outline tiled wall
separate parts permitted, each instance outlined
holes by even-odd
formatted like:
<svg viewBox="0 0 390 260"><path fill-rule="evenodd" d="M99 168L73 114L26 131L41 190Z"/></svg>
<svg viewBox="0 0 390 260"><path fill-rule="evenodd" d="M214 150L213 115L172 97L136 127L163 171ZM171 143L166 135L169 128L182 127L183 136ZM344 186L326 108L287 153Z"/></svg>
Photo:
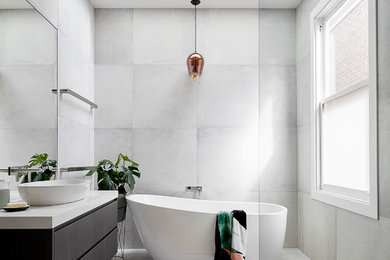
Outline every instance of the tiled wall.
<svg viewBox="0 0 390 260"><path fill-rule="evenodd" d="M390 44L390 20L389 16L390 4L388 0L378 0L378 102L379 174L380 202L379 207L380 217L379 221L340 209L311 199L310 190L311 167L310 162L310 94L310 35L309 26L310 22L309 15L319 0L304 0L297 10L297 102L298 146L298 187L299 193L298 197L299 215L299 248L313 260L366 260L370 259L381 260L390 259L390 250L388 246L390 242L390 176L389 172L390 144L389 134L390 130L388 115L390 108L390 77L388 72L390 68L390 52L388 48Z"/></svg>
<svg viewBox="0 0 390 260"><path fill-rule="evenodd" d="M88 0L58 0L58 18L59 40L59 88L69 88L83 96L92 100L94 99L94 10ZM70 95L63 95L60 97L59 110L59 161L62 167L92 165L94 156L94 127L93 112L90 108L90 106ZM68 178L82 177L86 173L67 173L62 176Z"/></svg>
<svg viewBox="0 0 390 260"><path fill-rule="evenodd" d="M58 87L63 89L68 88L73 90L86 98L93 100L94 96L94 9L91 5L88 0L33 0L29 1L58 29ZM61 167L92 165L94 161L94 125L93 112L88 105L71 96L65 95L60 97L59 102L58 131L58 159ZM85 172L78 173L67 173L62 176L65 178L71 178L84 177Z"/></svg>
<svg viewBox="0 0 390 260"><path fill-rule="evenodd" d="M260 9L260 16L260 86L260 121L260 179L260 201L280 204L288 207L288 224L285 243L284 247L297 247L298 232L297 227L298 222L297 191L297 146L296 141L297 137L296 120L296 86L295 37L295 21L296 17L295 10L278 10Z"/></svg>
<svg viewBox="0 0 390 260"><path fill-rule="evenodd" d="M0 49L0 148L0 168L5 169L11 166L25 165L33 154L47 152L52 159L57 157L56 98L51 91L56 85L56 66L57 62L56 51L56 31L39 13L32 9L0 10L0 28L1 32ZM1 179L7 178L12 181L11 187L16 189L15 178L7 176L7 173L1 173Z"/></svg>
<svg viewBox="0 0 390 260"><path fill-rule="evenodd" d="M204 55L206 62L203 75L199 82L191 82L187 73L186 59L193 50L194 32L193 9L95 9L95 83L95 98L100 107L96 112L95 147L95 162L105 158L114 159L120 151L127 154L141 164L142 178L137 182L135 192L192 197L184 189L186 185L203 185L202 199L258 201L258 195L258 57L258 10L200 10L198 14L198 51ZM127 248L142 247L128 217Z"/></svg>

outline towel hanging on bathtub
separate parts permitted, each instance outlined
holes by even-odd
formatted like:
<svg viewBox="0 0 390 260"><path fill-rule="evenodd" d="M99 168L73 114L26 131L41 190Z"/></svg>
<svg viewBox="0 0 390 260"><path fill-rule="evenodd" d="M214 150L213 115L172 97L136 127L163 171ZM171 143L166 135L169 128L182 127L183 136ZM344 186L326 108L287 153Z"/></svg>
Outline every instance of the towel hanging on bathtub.
<svg viewBox="0 0 390 260"><path fill-rule="evenodd" d="M219 212L217 216L216 224L215 237L215 255L214 260L230 260L231 249L232 229L232 225L231 227L232 222L231 213L229 212Z"/></svg>
<svg viewBox="0 0 390 260"><path fill-rule="evenodd" d="M231 259L234 260L240 260L245 259L246 247L247 227L246 218L246 214L244 211L240 210L236 210L232 211L232 242L231 246L232 248L231 255Z"/></svg>
<svg viewBox="0 0 390 260"><path fill-rule="evenodd" d="M246 237L246 213L243 211L234 211L232 212L219 212L217 216L215 235L215 253L214 260L240 260L245 259Z"/></svg>

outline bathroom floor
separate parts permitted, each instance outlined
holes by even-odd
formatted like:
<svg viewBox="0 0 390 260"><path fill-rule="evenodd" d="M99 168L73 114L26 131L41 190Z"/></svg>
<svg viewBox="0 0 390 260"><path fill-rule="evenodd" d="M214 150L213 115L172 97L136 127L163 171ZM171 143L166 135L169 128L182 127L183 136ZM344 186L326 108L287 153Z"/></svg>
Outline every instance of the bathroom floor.
<svg viewBox="0 0 390 260"><path fill-rule="evenodd" d="M282 254L279 260L310 260L309 258L302 253L299 249L295 248L287 248L283 250ZM146 250L140 249L136 249L134 250L125 250L124 254L125 258L123 259L128 260L152 260L152 259L149 255ZM112 259L114 260L118 260L121 258L117 257L116 257ZM119 251L118 254L116 255L119 255Z"/></svg>

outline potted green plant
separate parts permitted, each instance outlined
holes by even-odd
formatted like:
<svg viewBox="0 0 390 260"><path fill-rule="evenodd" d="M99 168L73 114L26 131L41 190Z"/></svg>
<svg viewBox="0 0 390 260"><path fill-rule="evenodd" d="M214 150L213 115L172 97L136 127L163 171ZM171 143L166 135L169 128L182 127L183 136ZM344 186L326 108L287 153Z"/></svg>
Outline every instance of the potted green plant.
<svg viewBox="0 0 390 260"><path fill-rule="evenodd" d="M96 172L98 180L98 186L99 190L118 190L118 222L124 221L126 214L126 207L127 205L125 196L128 193L126 188L127 186L131 192L134 188L135 182L135 177L140 178L141 174L139 170L139 164L130 159L127 155L120 153L115 164L111 160L107 160L107 159L99 161L98 165L87 173L87 176L90 176Z"/></svg>
<svg viewBox="0 0 390 260"><path fill-rule="evenodd" d="M34 167L39 169L42 171L38 172L32 172L31 175L31 182L52 180L53 175L54 177L56 172L55 169L57 166L57 162L56 160L48 159L48 154L46 153L38 154L36 153L31 157L28 165L26 165L26 168L30 168ZM25 183L28 182L28 175L24 175L22 179L21 183Z"/></svg>

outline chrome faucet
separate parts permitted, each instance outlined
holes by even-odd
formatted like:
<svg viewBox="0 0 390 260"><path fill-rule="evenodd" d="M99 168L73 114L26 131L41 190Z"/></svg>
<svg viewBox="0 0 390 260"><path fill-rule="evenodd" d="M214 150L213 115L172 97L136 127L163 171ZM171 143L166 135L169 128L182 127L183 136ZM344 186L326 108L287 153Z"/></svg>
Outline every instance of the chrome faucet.
<svg viewBox="0 0 390 260"><path fill-rule="evenodd" d="M30 169L26 167L28 166L11 166L13 167L8 167L8 169L0 169L0 172L7 172L9 176L15 176L17 182L18 181L19 181L22 176L27 175L28 177L28 182L31 182L31 173L34 172L40 172L43 170L39 169Z"/></svg>
<svg viewBox="0 0 390 260"><path fill-rule="evenodd" d="M195 199L199 199L200 197L200 195L202 191L202 186L186 186L185 188L186 192L193 192L193 198Z"/></svg>
<svg viewBox="0 0 390 260"><path fill-rule="evenodd" d="M27 166L11 166L6 169L0 169L0 172L4 172L8 173L9 176L15 176L17 182L22 177L25 175L29 176L28 177L28 182L31 182L31 173L35 172L39 173L45 171L42 169L37 169L27 168ZM50 170L56 171L56 175L55 179L57 180L62 178L58 176L64 172L72 172L79 171L90 170L95 168L95 166L81 166L77 167L59 168L54 167Z"/></svg>

